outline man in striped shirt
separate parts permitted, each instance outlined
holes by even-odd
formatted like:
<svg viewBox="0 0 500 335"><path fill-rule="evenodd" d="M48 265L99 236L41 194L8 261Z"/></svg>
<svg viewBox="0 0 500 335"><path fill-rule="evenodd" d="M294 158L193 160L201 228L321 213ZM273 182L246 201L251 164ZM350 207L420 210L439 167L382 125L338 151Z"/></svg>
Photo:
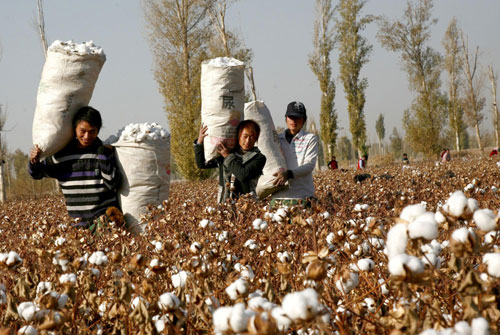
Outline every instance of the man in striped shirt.
<svg viewBox="0 0 500 335"><path fill-rule="evenodd" d="M77 219L75 226L89 227L95 219L106 212L107 208L113 206L118 207L116 191L121 179L116 166L113 148L109 146L104 146L101 140L97 137L102 124L102 120L99 112L90 106L86 106L79 109L73 120L73 125L76 137L68 145L56 154L41 161L39 159L41 152L37 145L31 150L28 170L33 179L41 179L45 177L51 177L58 180L64 196L68 213L71 217Z"/></svg>

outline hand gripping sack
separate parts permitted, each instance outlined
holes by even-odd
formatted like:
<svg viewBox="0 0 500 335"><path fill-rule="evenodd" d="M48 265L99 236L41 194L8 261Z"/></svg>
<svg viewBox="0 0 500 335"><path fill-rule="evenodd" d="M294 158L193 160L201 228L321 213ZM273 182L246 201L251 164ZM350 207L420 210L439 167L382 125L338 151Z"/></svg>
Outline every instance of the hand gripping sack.
<svg viewBox="0 0 500 335"><path fill-rule="evenodd" d="M98 76L106 59L106 57L101 48L94 46L91 41L84 44L75 44L70 41L68 42L55 41L48 50L38 89L36 108L33 122L32 133L33 144L38 146L42 151L41 158L50 156L62 149L72 140L73 136L72 120L79 108L89 104Z"/></svg>
<svg viewBox="0 0 500 335"><path fill-rule="evenodd" d="M122 176L122 183L118 191L118 196L127 226L130 230L136 233L142 233L146 227L146 223L141 223L141 215L145 213L147 205L160 205L164 200L168 200L170 184L170 136L159 140L138 142L120 140L112 145L116 148L118 167Z"/></svg>
<svg viewBox="0 0 500 335"><path fill-rule="evenodd" d="M231 58L222 57L203 62L201 73L201 98L202 102L201 111L202 123L208 126L207 135L204 141L204 151L206 162L218 156L216 145L222 142L229 148L235 147L237 137L236 128L243 118L244 100L244 63L238 60Z"/></svg>
<svg viewBox="0 0 500 335"><path fill-rule="evenodd" d="M275 178L273 174L287 170L286 162L282 152L273 120L269 110L263 101L256 100L245 104L244 115L245 119L251 119L257 122L261 129L260 135L258 141L258 148L266 158L266 162L263 171L263 175L259 178L256 189L257 196L261 199L272 193L273 193L282 188L272 185Z"/></svg>

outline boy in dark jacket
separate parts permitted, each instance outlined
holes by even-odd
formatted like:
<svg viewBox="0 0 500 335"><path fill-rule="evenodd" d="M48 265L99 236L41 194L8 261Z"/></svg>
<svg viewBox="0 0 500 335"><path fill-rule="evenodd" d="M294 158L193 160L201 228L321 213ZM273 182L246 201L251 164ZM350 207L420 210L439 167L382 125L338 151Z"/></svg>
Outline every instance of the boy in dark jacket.
<svg viewBox="0 0 500 335"><path fill-rule="evenodd" d="M254 120L245 120L240 123L237 129L237 133L238 139L236 147L231 151L221 142L217 147L218 151L221 156L215 159L205 162L203 142L207 131L207 126L201 125L199 136L195 143L195 157L198 168L202 169L219 168L219 187L218 202L221 203L230 198L236 198L243 194L251 193L255 196L255 189L258 179L262 173L266 161L265 157L255 145L260 133L260 127Z"/></svg>

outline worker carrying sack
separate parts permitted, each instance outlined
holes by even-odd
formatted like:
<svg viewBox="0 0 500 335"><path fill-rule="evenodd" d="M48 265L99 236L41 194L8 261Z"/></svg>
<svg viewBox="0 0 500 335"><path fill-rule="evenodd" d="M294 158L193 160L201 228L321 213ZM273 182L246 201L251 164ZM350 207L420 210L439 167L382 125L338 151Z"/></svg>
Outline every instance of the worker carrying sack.
<svg viewBox="0 0 500 335"><path fill-rule="evenodd" d="M203 62L201 72L201 99L202 101L201 112L202 123L208 127L207 136L204 141L204 152L206 161L209 161L218 156L217 145L222 142L230 149L234 147L237 139L236 128L243 118L244 103L245 99L244 90L244 63L233 58L222 57Z"/></svg>
<svg viewBox="0 0 500 335"><path fill-rule="evenodd" d="M262 176L259 179L256 188L257 196L261 199L275 192L284 187L284 186L278 187L272 184L276 178L273 175L278 172L287 171L286 163L278 138L278 136L271 114L269 110L263 101L257 100L245 104L244 115L245 120L251 119L255 121L259 124L261 130L257 145L262 154L266 157L266 162L264 167Z"/></svg>
<svg viewBox="0 0 500 335"><path fill-rule="evenodd" d="M121 129L116 136L112 136L104 142L110 143L115 147L118 166L122 176L122 183L118 190L118 196L121 207L128 229L135 233L143 233L147 224L141 221L141 215L145 213L148 205L159 205L169 197L170 181L170 134L160 125L156 123L144 123L140 124L131 124Z"/></svg>
<svg viewBox="0 0 500 335"><path fill-rule="evenodd" d="M33 144L38 146L42 150L41 159L52 155L64 148L74 137L72 122L74 116L80 107L88 106L98 77L106 58L102 48L95 46L92 41L81 44L73 43L72 41L64 42L57 40L48 48L46 60L44 65L38 90L36 108L33 122L32 133Z"/></svg>

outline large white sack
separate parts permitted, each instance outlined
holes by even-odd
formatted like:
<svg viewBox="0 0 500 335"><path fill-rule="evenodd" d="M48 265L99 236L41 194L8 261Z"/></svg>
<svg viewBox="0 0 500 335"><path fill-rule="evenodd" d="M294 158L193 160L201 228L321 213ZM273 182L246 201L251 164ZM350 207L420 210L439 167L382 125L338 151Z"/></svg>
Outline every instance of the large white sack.
<svg viewBox="0 0 500 335"><path fill-rule="evenodd" d="M111 144L116 148L117 163L122 176L122 183L118 190L118 198L128 227L132 232L140 233L144 231L146 224L141 222L141 215L145 213L148 205L158 205L169 198L170 178L170 136L166 130L156 123L129 124L119 132L118 141Z"/></svg>
<svg viewBox="0 0 500 335"><path fill-rule="evenodd" d="M263 170L263 175L259 178L256 189L257 196L261 199L272 193L273 193L282 188L272 185L275 178L273 174L287 170L286 162L279 143L278 136L271 114L269 110L263 101L257 100L245 104L244 115L245 120L251 119L257 122L261 129L260 135L258 141L258 148L266 158L266 163Z"/></svg>
<svg viewBox="0 0 500 335"><path fill-rule="evenodd" d="M50 156L62 149L70 142L73 137L72 120L78 109L89 104L98 76L106 59L105 55L101 48L96 46L91 42L76 44L71 41L66 42L56 41L48 48L47 57L43 69L37 95L37 101L32 130L33 144L38 146L42 151L41 158Z"/></svg>
<svg viewBox="0 0 500 335"><path fill-rule="evenodd" d="M243 118L244 103L245 99L244 90L244 63L233 58L222 57L206 61L202 63L201 77L201 98L202 102L201 111L202 123L208 126L207 136L204 141L204 151L206 162L218 156L216 145L222 142L229 148L235 147L237 137L236 128Z"/></svg>

